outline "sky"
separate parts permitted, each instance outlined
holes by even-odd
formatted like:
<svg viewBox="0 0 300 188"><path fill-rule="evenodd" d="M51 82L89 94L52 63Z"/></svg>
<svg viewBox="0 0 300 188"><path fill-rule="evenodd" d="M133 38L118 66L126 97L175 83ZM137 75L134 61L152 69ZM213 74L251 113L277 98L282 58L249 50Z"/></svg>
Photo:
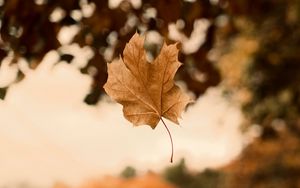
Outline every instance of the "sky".
<svg viewBox="0 0 300 188"><path fill-rule="evenodd" d="M171 150L170 140L164 127L161 123L153 130L148 126L133 127L123 116L122 107L105 96L94 106L90 106L82 102L89 90L92 80L91 76L80 73L80 55L69 64L60 60L56 51L50 51L35 70L29 69L21 59L17 66L26 74L24 79L10 86L4 100L0 100L0 186L11 185L21 182L27 182L34 185L50 186L56 181L62 181L72 185L78 184L87 178L118 174L127 166L132 166L142 173L150 170L158 172L166 167L171 166L179 162L181 158L185 158L187 166L192 170L198 171L207 167L218 167L226 164L237 156L243 147L245 142L239 127L243 118L238 106L229 102L222 97L222 86L211 88L184 112L179 126L167 120L166 122L172 134L174 143L174 164L169 163ZM13 79L15 66L6 66L5 62L1 64L0 73L11 73L0 77L0 83L10 83ZM78 50L90 57L90 53L87 49L70 45L69 49Z"/></svg>

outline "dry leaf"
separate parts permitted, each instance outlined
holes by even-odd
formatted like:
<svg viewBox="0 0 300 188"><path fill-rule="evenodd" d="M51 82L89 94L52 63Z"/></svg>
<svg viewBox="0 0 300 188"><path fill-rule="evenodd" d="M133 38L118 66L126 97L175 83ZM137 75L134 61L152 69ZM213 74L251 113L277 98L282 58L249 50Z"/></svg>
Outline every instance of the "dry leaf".
<svg viewBox="0 0 300 188"><path fill-rule="evenodd" d="M179 87L175 85L173 79L177 70L181 64L178 60L178 51L176 44L168 45L164 43L160 52L160 53L153 62L149 63L146 59L146 53L144 49L144 37L142 37L136 33L126 45L123 54L123 59L120 57L119 59L107 64L108 66L108 78L107 82L104 86L105 91L116 101L123 105L124 117L135 125L140 125L145 124L149 125L154 129L162 117L166 118L177 124L181 113L190 101L189 97L181 91Z"/></svg>

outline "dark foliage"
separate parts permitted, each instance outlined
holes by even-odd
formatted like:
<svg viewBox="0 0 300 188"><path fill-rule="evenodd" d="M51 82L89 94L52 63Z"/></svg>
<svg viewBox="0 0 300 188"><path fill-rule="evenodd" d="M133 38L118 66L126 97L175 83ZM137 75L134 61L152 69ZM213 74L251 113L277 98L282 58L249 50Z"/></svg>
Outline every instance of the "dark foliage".
<svg viewBox="0 0 300 188"><path fill-rule="evenodd" d="M185 24L183 31L188 37L191 34L195 20L201 18L206 18L213 21L222 11L219 6L211 5L208 0L202 1L197 1L193 3L178 0L172 1L165 0L161 1L149 0L143 2L142 6L136 9L127 1L122 2L120 6L113 9L109 8L108 0L91 0L87 1L71 0L66 0L62 1L56 0L34 1L6 0L1 7L1 17L2 23L1 32L1 36L3 40L0 53L1 60L11 49L17 58L21 56L27 58L33 68L49 50L56 49L61 45L56 37L60 29L65 26L76 25L80 25L80 31L75 37L73 41L81 46L87 45L92 47L95 55L90 61L87 67L82 70L85 74L90 66L96 67L97 72L94 76L94 82L92 91L86 98L87 104L95 104L103 91L102 87L106 80L106 62L103 56L99 51L104 48L108 47L107 38L112 31L118 32L118 41L114 53L115 58L122 52L126 43L137 29L138 32L141 26L145 28L149 31L154 30L158 31L168 41L168 24L179 19L183 20ZM182 80L187 84L188 88L198 96L202 93L210 86L218 84L220 80L219 74L215 67L207 58L207 54L213 45L215 28L213 23L209 30L205 44L195 53L188 55L181 54L180 61L190 63L184 65L192 68L181 68L177 78ZM93 3L96 8L91 16L77 20L72 17L73 10L81 10L83 3ZM58 6L65 12L64 17L60 20L55 22L50 20L49 17ZM196 69L207 75L207 79L201 82L191 75L188 69ZM145 12L151 8L155 8L157 12L157 16L148 18L144 16ZM131 15L138 19L135 24L129 26L125 24ZM62 60L68 57L64 54L62 54Z"/></svg>

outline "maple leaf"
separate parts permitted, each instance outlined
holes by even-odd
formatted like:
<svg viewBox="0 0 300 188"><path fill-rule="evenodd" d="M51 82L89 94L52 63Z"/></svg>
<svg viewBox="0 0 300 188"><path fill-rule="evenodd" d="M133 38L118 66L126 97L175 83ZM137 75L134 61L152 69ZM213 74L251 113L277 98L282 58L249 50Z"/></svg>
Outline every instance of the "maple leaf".
<svg viewBox="0 0 300 188"><path fill-rule="evenodd" d="M153 62L147 62L146 55L144 48L144 37L143 37L136 33L126 45L123 54L123 59L120 57L119 59L107 64L108 68L108 78L107 83L103 86L109 96L118 102L123 105L123 111L125 118L135 125L149 125L154 129L160 120L163 122L170 136L172 147L172 154L173 152L173 145L171 135L162 118L163 117L179 125L178 118L190 100L187 94L183 93L178 86L176 86L173 79L177 70L182 64L178 61L178 50L176 44L168 45L164 42L160 52Z"/></svg>
<svg viewBox="0 0 300 188"><path fill-rule="evenodd" d="M123 105L124 117L135 125L140 125L145 124L155 128L162 116L179 125L178 120L177 120L184 108L190 101L189 97L181 91L179 87L175 85L173 79L177 70L181 65L177 58L178 54L178 50L176 44L170 45L163 44L160 53L154 61L150 63L146 61L146 54L144 48L144 37L142 37L136 33L126 45L123 54L123 59L121 58L112 62L107 64L108 68L108 78L107 83L103 86L108 95L118 102Z"/></svg>

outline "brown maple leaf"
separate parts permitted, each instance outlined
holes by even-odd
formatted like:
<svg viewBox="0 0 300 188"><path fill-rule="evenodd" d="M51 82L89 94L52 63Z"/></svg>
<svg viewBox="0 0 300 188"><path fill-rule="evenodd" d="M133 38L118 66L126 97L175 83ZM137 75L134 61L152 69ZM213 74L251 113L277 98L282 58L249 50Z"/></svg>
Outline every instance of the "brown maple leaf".
<svg viewBox="0 0 300 188"><path fill-rule="evenodd" d="M181 65L177 58L178 54L178 50L176 44L170 45L163 44L160 53L154 61L150 63L146 61L146 54L144 48L144 37L142 37L136 33L127 44L123 53L123 59L121 58L112 62L107 64L108 68L108 78L107 83L103 86L108 95L118 102L123 105L124 117L135 125L140 125L145 124L155 128L162 116L166 118L177 124L178 124L178 118L185 107L190 101L189 97L181 91L179 87L174 84L173 78L177 70Z"/></svg>
<svg viewBox="0 0 300 188"><path fill-rule="evenodd" d="M172 143L172 139L169 131L162 118L163 117L177 124L181 113L190 101L190 98L177 87L173 80L177 69L182 65L178 60L178 50L176 44L168 45L164 43L159 54L153 62L147 62L146 57L146 53L144 49L144 37L142 37L136 33L126 45L123 54L123 59L120 57L119 59L107 64L108 68L108 78L107 83L103 86L109 96L118 102L123 105L123 111L125 118L135 125L149 125L154 129L161 119L170 136ZM172 152L173 150L173 143L172 145Z"/></svg>

